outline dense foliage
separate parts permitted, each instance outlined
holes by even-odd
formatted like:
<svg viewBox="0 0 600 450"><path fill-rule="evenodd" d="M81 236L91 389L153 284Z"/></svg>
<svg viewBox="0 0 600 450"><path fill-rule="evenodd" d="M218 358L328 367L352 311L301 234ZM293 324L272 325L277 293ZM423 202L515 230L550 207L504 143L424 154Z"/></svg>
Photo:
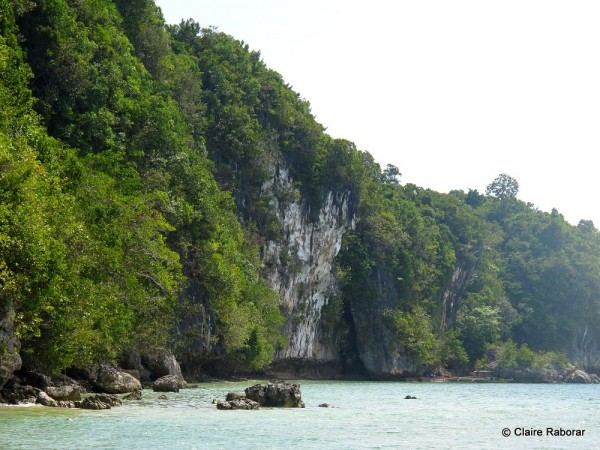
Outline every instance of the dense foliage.
<svg viewBox="0 0 600 450"><path fill-rule="evenodd" d="M590 220L571 227L558 212L544 213L517 199L519 182L504 173L490 183L485 195L474 191L443 194L401 182L398 167L381 168L370 155L346 140L330 138L311 114L309 103L298 95L243 42L191 20L167 27L153 0L0 0L0 315L13 311L25 365L53 371L117 358L124 350L163 347L174 350L184 363L217 364L231 371L266 368L282 340L279 301L261 276L260 244L282 238L273 200L263 186L279 168L288 168L298 190L275 190L279 205L301 199L314 220L328 190L349 191L356 227L346 233L336 269L341 289L327 319L351 340L366 322L385 328L396 345L423 367L472 367L493 343L513 362L516 342L522 359L533 351L570 353L582 336L600 336L600 235Z"/></svg>
<svg viewBox="0 0 600 450"><path fill-rule="evenodd" d="M170 94L172 78L193 77L194 67L188 59L178 58L167 48L155 64L179 63L173 71L153 78L122 31L123 21L115 4L108 1L73 2L52 0L3 6L5 40L10 39L3 62L13 72L2 70L11 97L2 104L14 105L16 119L7 117L3 142L3 228L2 241L3 296L15 304L23 354L33 356L25 363L55 369L117 356L123 349L173 345L174 339L182 352L187 350L203 322L180 327L176 318L187 317L200 307L213 328L212 355L237 355L241 366L256 367L266 364L278 339L279 315L275 296L258 277L257 249L248 244L236 217L232 197L217 187L199 139L194 136L197 108L183 102L177 103ZM23 62L12 17L13 6L29 63ZM191 278L198 287L194 305L183 293ZM153 17L160 24L158 38L170 41L155 7ZM32 112L33 98L29 86L37 100ZM158 39L151 32L146 39Z"/></svg>

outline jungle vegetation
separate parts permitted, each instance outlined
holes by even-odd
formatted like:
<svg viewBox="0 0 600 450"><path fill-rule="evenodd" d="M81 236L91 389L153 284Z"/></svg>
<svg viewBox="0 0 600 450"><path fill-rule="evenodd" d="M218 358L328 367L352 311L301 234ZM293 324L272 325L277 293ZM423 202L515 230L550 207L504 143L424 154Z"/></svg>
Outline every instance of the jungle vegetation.
<svg viewBox="0 0 600 450"><path fill-rule="evenodd" d="M544 212L518 198L518 181L502 173L482 193L475 190L440 193L401 181L401 168L381 165L350 141L331 138L311 114L310 105L242 41L192 19L168 26L152 0L0 0L0 312L12 311L25 367L51 371L117 359L124 350L152 347L171 348L180 358L222 364L232 370L257 370L267 367L277 346L285 345L279 301L261 274L260 245L282 237L271 199L261 188L277 164L288 168L298 191L280 193L280 202L301 199L314 216L328 190L350 191L357 228L346 233L337 266L342 306L337 313L343 326L343 307L370 308L379 301L384 322L413 359L432 366L472 367L490 345L520 344L535 352L567 352L584 329L597 334L600 308L600 235L589 219L572 227L558 211ZM446 318L441 300L457 267L471 268L453 318ZM383 275L392 286L384 292L376 282Z"/></svg>

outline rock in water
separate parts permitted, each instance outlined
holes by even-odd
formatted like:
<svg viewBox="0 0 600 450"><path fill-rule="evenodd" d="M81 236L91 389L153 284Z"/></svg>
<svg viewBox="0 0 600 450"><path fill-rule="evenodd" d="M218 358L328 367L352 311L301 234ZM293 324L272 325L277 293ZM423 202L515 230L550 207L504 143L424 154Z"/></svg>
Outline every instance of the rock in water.
<svg viewBox="0 0 600 450"><path fill-rule="evenodd" d="M153 386L153 391L158 392L179 392L179 390L182 386L181 382L184 381L183 380L174 375L166 375L154 381Z"/></svg>
<svg viewBox="0 0 600 450"><path fill-rule="evenodd" d="M86 398L80 402L76 402L76 407L84 409L101 410L106 409L110 409L113 407L121 406L122 404L121 400L115 395L107 394L98 394Z"/></svg>
<svg viewBox="0 0 600 450"><path fill-rule="evenodd" d="M242 409L246 410L259 409L261 405L257 402L244 397L236 398L231 400L221 401L217 401L217 409L224 410Z"/></svg>
<svg viewBox="0 0 600 450"><path fill-rule="evenodd" d="M133 392L123 397L123 400L142 400L142 392L140 391L135 391L137 392Z"/></svg>
<svg viewBox="0 0 600 450"><path fill-rule="evenodd" d="M304 403L301 399L300 384L291 384L283 382L276 382L278 383L259 384L246 388L245 391L246 397L257 402L262 406L273 407L304 407Z"/></svg>

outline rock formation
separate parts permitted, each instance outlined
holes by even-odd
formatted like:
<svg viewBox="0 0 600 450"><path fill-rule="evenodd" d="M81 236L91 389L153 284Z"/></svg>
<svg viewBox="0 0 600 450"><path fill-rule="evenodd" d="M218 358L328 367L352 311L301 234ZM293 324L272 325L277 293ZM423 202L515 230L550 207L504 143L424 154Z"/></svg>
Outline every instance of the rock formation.
<svg viewBox="0 0 600 450"><path fill-rule="evenodd" d="M273 407L304 407L304 403L301 398L300 384L291 384L283 382L275 382L266 384L257 384L245 389L245 394L247 398L257 402L262 406Z"/></svg>
<svg viewBox="0 0 600 450"><path fill-rule="evenodd" d="M96 377L95 386L102 391L109 394L118 394L134 392L142 389L141 382L131 375L116 368L116 367L105 364L101 364Z"/></svg>

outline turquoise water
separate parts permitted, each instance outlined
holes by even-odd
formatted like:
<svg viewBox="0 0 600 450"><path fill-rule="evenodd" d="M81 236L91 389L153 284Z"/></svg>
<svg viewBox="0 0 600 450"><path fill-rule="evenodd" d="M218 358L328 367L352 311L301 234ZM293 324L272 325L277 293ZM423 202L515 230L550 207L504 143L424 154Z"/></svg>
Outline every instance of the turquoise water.
<svg viewBox="0 0 600 450"><path fill-rule="evenodd" d="M401 448L600 448L600 385L484 384L448 383L352 382L300 381L305 409L262 409L255 411L219 411L212 403L213 398L223 399L227 392L240 391L255 382L209 383L168 395L169 400L158 400L158 394L144 390L144 400L125 402L124 407L103 411L68 410L34 406L0 406L0 449L237 449L324 448L328 449ZM585 430L584 436L546 436L547 428ZM319 408L320 403L332 403L336 408ZM522 430L535 436L514 436ZM512 434L503 438L502 432L506 427ZM404 400L405 395L417 396L417 400Z"/></svg>

